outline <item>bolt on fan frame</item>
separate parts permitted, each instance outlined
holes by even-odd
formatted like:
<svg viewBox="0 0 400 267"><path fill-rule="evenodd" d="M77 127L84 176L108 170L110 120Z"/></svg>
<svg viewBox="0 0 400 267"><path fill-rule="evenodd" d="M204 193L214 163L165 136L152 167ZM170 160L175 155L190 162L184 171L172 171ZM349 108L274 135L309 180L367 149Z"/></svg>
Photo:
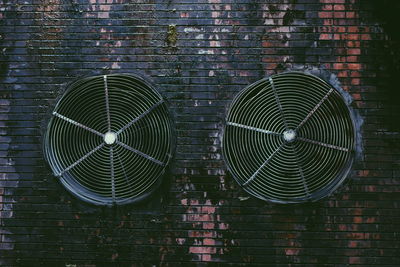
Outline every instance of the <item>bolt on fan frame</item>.
<svg viewBox="0 0 400 267"><path fill-rule="evenodd" d="M65 188L77 198L95 205L120 205L136 203L148 198L162 184L162 177L166 171L175 151L175 132L173 120L164 99L146 79L134 74L117 73L113 74L93 76L80 79L69 85L66 90L56 104L44 135L43 149L45 158L54 174ZM95 122L96 127L80 122L62 114L59 108L84 109L80 112L85 113L85 103L78 99L86 91L101 95L93 96L99 100L103 94L102 103L105 115L101 122ZM60 121L67 127L74 127L67 136L75 130L83 136L76 136L76 141L90 137L92 146L90 150L83 153L78 144L77 150L80 155L72 160L65 156L61 151L56 151L64 141L56 141L64 136L53 136L54 131L63 134ZM110 186L110 192L100 193L82 183L86 178L78 177L74 170L84 164L88 169L90 178L108 182ZM158 146L151 151L165 149L157 154L157 158L132 146L130 142L135 138L140 140L133 142L144 148L148 148L147 144L152 141L151 145ZM143 176L133 179L129 175L135 171L134 164L141 161L144 165L138 166ZM97 154L101 152L108 154L108 162L96 162ZM134 191L133 181L139 187L139 191L131 194L129 188L118 188L123 182ZM141 140L140 131L150 134L144 138L153 138L152 140ZM135 100L136 96L138 100L134 106L129 100ZM78 102L81 106L73 106L74 100ZM97 116L95 111L87 116ZM98 177L90 176L98 171ZM162 142L157 139L161 133ZM123 178L117 176L123 171ZM92 99L87 99L89 107ZM104 176L104 170L110 174ZM66 165L65 160L66 158L70 163ZM141 103L140 99L149 101ZM124 110L127 106L131 109ZM118 96L118 100L112 99ZM93 184L97 182L89 181ZM150 178L146 177L147 173Z"/></svg>
<svg viewBox="0 0 400 267"><path fill-rule="evenodd" d="M262 79L246 87L237 94L229 107L222 136L222 155L228 170L239 185L248 193L261 200L282 204L315 201L330 195L340 186L349 174L354 160L357 134L353 114L340 92L334 86L317 76L299 71L289 71ZM302 170L301 157L296 150L296 146L299 142L332 150L339 151L338 153L346 153L341 165L334 178L323 186L314 190L308 188L306 175ZM336 108L340 107L342 112L341 116L345 117L345 128L347 127L349 139L346 147L307 138L302 135L302 127L308 124L326 103L331 96L340 102ZM281 102L279 89L284 85L282 80L285 76L291 79L298 78L316 82L326 90L320 98L305 114L301 119L297 117L297 125L293 125L293 120L289 122L287 112ZM297 183L304 188L297 190L303 192L295 196L285 195L285 188L273 189L280 193L268 192L269 177L265 174L274 162L276 155L282 152L284 147L288 147L291 152L292 162L280 162L284 169L284 164L296 164L298 171ZM275 105L275 114L281 118L280 126L274 126L274 129L259 127L242 123L233 118L246 118L247 115L240 115L240 111L245 114L246 110L235 110L236 106L248 108L253 113L258 113L258 117L265 116L268 121L268 114L263 114L263 105ZM267 153L264 153L262 161L258 160L258 165L249 162L258 156L258 151L264 150L263 145L268 146L269 141L255 148L254 143L247 143L246 135L253 137L258 140L264 138L276 138L277 145ZM255 104L250 102L262 97L266 92L265 90L269 90L270 97L269 102L258 101L262 109L252 110ZM244 170L242 162L247 160L251 166L257 165L252 171ZM237 132L232 135L233 129L240 129L243 134ZM242 157L251 154L252 159ZM281 80L276 87L275 80ZM246 151L254 149L250 154ZM236 139L230 140L233 135ZM274 184L279 184L276 179ZM266 181L264 185L261 181Z"/></svg>

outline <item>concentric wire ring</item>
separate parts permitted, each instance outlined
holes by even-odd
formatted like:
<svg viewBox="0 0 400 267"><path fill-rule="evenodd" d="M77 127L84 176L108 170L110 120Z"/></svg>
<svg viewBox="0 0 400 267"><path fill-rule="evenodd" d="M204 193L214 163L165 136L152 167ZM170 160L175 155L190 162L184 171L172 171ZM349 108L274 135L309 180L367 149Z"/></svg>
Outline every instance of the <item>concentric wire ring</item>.
<svg viewBox="0 0 400 267"><path fill-rule="evenodd" d="M351 114L340 93L329 84L318 77L300 72L288 72L269 77L253 83L238 94L231 105L226 120L226 125L224 131L222 152L226 163L235 180L249 193L260 199L281 203L295 203L319 199L330 194L339 186L349 173L353 161L355 144L355 130Z"/></svg>
<svg viewBox="0 0 400 267"><path fill-rule="evenodd" d="M88 202L100 205L125 204L138 201L150 195L161 182L162 176L172 156L174 146L172 121L163 98L150 84L137 76L125 74L114 74L112 75L96 76L82 79L72 84L56 105L45 136L44 147L44 154L54 174L69 191L78 197Z"/></svg>

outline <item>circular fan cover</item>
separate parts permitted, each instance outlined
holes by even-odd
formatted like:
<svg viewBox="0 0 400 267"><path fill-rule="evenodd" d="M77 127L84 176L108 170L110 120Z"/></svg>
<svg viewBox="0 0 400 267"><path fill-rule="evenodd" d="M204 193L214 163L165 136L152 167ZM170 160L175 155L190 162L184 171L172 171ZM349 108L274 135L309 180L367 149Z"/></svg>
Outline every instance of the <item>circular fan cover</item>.
<svg viewBox="0 0 400 267"><path fill-rule="evenodd" d="M229 169L235 179L247 192L261 199L281 203L294 203L320 199L334 191L346 177L350 170L353 160L355 141L355 132L351 114L340 93L329 84L315 76L298 72L287 72L261 80L247 87L238 94L231 105L227 118L223 139L223 155Z"/></svg>
<svg viewBox="0 0 400 267"><path fill-rule="evenodd" d="M57 104L49 123L45 138L44 147L45 156L54 173L68 190L80 198L91 203L103 205L131 203L142 199L149 195L161 183L161 178L170 160L173 150L173 134L172 123L165 103L162 98L147 82L136 76L124 74L117 74L85 78L73 83Z"/></svg>

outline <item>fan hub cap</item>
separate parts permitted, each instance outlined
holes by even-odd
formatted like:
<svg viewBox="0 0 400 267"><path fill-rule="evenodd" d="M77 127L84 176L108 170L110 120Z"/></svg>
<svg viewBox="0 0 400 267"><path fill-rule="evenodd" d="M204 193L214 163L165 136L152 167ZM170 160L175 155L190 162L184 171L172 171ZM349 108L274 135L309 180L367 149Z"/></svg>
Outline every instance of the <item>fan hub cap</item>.
<svg viewBox="0 0 400 267"><path fill-rule="evenodd" d="M296 132L293 130L287 130L285 131L284 131L283 135L283 139L288 142L292 142L296 140Z"/></svg>
<svg viewBox="0 0 400 267"><path fill-rule="evenodd" d="M104 138L104 142L109 145L114 144L116 141L117 137L116 133L112 132L107 132L106 134L105 132Z"/></svg>

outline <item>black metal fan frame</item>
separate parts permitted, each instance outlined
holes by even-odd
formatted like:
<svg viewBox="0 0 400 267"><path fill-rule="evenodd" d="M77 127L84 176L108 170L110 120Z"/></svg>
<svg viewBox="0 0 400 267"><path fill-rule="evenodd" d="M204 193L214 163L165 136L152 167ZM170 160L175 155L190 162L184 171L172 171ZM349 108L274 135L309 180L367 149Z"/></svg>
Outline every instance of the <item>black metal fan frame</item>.
<svg viewBox="0 0 400 267"><path fill-rule="evenodd" d="M175 155L176 149L176 134L174 117L169 108L169 104L167 100L156 88L156 87L147 77L145 78L141 75L134 73L108 73L106 74L89 75L76 78L75 80L64 85L64 89L60 95L55 101L55 105L50 109L44 130L42 144L42 149L45 161L47 165L52 171L53 175L56 176L51 165L48 152L49 146L49 130L51 127L53 120L52 112L57 109L58 106L65 96L72 90L74 90L76 85L88 79L106 76L121 75L129 76L137 80L153 90L154 93L160 97L166 107L168 120L171 127L170 146L169 156L165 166L158 176L155 183L144 193L139 196L118 201L118 202L111 201L106 197L97 196L93 197L93 192L84 188L76 182L74 177L68 172L63 173L61 177L56 177L60 184L73 196L85 202L98 206L109 206L135 204L141 203L148 200L160 187L164 182L163 176L169 171L171 163Z"/></svg>
<svg viewBox="0 0 400 267"><path fill-rule="evenodd" d="M253 83L240 90L235 96L231 103L227 107L227 112L224 121L221 137L221 144L222 158L226 165L227 170L232 176L238 185L246 192L255 197L264 201L279 204L296 204L310 202L315 202L327 197L334 193L343 183L352 171L352 167L356 157L357 138L358 134L356 130L358 129L355 123L356 117L351 107L346 102L341 91L335 86L328 81L321 78L320 76L303 71L293 70L282 72L278 74L296 74L307 75L317 79L331 88L338 92L338 94L347 107L346 111L350 117L352 127L354 134L353 146L350 151L351 155L334 180L327 186L307 197L301 198L293 198L290 200L284 200L266 197L243 185L239 179L235 175L232 167L230 163L226 158L223 145L224 143L225 129L227 125L228 119L233 106L244 93L250 88L257 86L258 84L267 82L275 75L268 76Z"/></svg>

